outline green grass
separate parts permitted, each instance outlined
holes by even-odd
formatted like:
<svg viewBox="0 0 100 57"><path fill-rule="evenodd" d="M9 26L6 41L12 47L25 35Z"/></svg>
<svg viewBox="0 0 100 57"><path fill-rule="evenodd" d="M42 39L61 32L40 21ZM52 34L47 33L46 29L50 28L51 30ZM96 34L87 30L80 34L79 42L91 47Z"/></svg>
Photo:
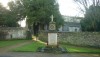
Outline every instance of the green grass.
<svg viewBox="0 0 100 57"><path fill-rule="evenodd" d="M45 44L39 42L35 42L35 40L33 43L22 46L17 48L13 49L13 51L22 52L36 52L37 50L37 48L42 47L46 46L45 45Z"/></svg>
<svg viewBox="0 0 100 57"><path fill-rule="evenodd" d="M68 50L66 51L73 53L71 52L76 53L100 53L100 49L94 48L81 47L69 45L64 45L66 44L60 46L67 48L66 49Z"/></svg>
<svg viewBox="0 0 100 57"><path fill-rule="evenodd" d="M14 45L25 41L27 40L8 40L6 41L0 41L0 48L3 47Z"/></svg>
<svg viewBox="0 0 100 57"><path fill-rule="evenodd" d="M84 53L82 52L87 53L100 53L100 49L93 48L81 47L74 46L70 45L64 45L66 44L62 45L64 44L60 45L61 46L66 48L68 52L69 52L73 53L71 52L76 53ZM13 51L24 52L36 52L36 51L38 47L42 47L46 46L42 43L38 42L33 42L33 43L22 46L14 49Z"/></svg>

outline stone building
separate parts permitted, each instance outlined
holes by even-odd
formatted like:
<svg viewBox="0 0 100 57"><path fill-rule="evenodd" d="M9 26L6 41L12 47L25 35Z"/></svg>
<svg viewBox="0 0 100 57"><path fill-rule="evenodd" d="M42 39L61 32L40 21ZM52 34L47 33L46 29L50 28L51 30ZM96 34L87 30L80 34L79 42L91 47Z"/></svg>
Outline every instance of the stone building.
<svg viewBox="0 0 100 57"><path fill-rule="evenodd" d="M80 32L81 31L81 27L80 23L70 22L65 22L64 26L62 27L62 31L67 32Z"/></svg>
<svg viewBox="0 0 100 57"><path fill-rule="evenodd" d="M65 21L64 25L59 28L59 31L66 32L80 32L81 31L81 27L80 20L83 18L81 17L75 17L67 16L63 16L64 21Z"/></svg>

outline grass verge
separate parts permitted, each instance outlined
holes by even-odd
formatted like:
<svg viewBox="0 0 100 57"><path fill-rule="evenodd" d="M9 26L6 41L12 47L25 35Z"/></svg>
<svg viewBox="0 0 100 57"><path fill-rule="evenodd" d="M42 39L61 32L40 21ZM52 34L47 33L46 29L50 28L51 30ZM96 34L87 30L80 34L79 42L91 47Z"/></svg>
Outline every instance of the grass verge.
<svg viewBox="0 0 100 57"><path fill-rule="evenodd" d="M66 44L62 45L64 44L59 45L65 48L66 48L69 53L100 53L100 49L93 48L81 47L74 46L70 45L64 45ZM13 49L13 51L22 52L36 52L36 51L38 47L45 47L45 44L38 42L33 42L33 43L22 46L17 48Z"/></svg>
<svg viewBox="0 0 100 57"><path fill-rule="evenodd" d="M79 47L70 45L67 45L63 44L65 45L60 45L65 48L66 48L68 52L73 53L100 53L100 49L94 48L83 47Z"/></svg>
<svg viewBox="0 0 100 57"><path fill-rule="evenodd" d="M0 48L3 47L14 45L19 43L27 41L28 40L8 40L4 41L5 40L1 41L0 42Z"/></svg>
<svg viewBox="0 0 100 57"><path fill-rule="evenodd" d="M33 42L30 44L25 45L17 48L13 49L13 51L20 52L36 52L38 47L44 47L46 45L40 42L34 42L36 41Z"/></svg>

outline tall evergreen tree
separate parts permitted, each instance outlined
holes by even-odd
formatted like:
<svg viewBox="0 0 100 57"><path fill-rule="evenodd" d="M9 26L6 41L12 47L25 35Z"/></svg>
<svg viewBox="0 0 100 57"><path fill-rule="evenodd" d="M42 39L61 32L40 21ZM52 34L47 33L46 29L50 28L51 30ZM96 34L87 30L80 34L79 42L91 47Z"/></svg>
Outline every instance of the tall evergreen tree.
<svg viewBox="0 0 100 57"><path fill-rule="evenodd" d="M37 37L38 33L38 32L40 28L43 29L44 29L44 26L48 26L50 21L51 21L50 15L51 16L53 13L54 17L54 21L56 22L57 28L61 26L62 24L63 26L64 20L63 21L62 17L59 11L59 6L56 0L17 0L15 1L20 1L24 7L25 9L27 20L26 19L29 29L32 25L33 27L34 33Z"/></svg>
<svg viewBox="0 0 100 57"><path fill-rule="evenodd" d="M85 17L81 22L83 31L100 31L100 12L99 14L100 10L100 6L92 6L94 5L90 6L90 7L86 12Z"/></svg>
<svg viewBox="0 0 100 57"><path fill-rule="evenodd" d="M100 25L99 27L100 23L100 12L99 14L100 10L100 0L74 0L78 5L80 9L83 13L84 14L84 18L81 22L83 32L84 31L100 31Z"/></svg>
<svg viewBox="0 0 100 57"><path fill-rule="evenodd" d="M44 24L48 25L50 21L50 17L53 13L54 17L54 21L56 22L57 26L58 27L63 24L64 21L63 20L61 15L59 11L59 6L56 0L19 0L23 3L22 4L24 7L26 11L27 21L29 25L35 24L39 23L39 25L46 25Z"/></svg>

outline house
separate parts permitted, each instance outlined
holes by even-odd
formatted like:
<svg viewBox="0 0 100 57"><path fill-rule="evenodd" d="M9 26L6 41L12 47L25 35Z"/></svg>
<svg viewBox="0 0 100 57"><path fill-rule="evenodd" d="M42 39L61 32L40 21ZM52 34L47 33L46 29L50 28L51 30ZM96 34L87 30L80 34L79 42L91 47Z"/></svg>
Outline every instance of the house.
<svg viewBox="0 0 100 57"><path fill-rule="evenodd" d="M67 16L63 16L64 21L65 21L64 25L59 28L59 31L66 32L80 32L81 30L81 26L80 22L82 18L83 17L75 17Z"/></svg>

